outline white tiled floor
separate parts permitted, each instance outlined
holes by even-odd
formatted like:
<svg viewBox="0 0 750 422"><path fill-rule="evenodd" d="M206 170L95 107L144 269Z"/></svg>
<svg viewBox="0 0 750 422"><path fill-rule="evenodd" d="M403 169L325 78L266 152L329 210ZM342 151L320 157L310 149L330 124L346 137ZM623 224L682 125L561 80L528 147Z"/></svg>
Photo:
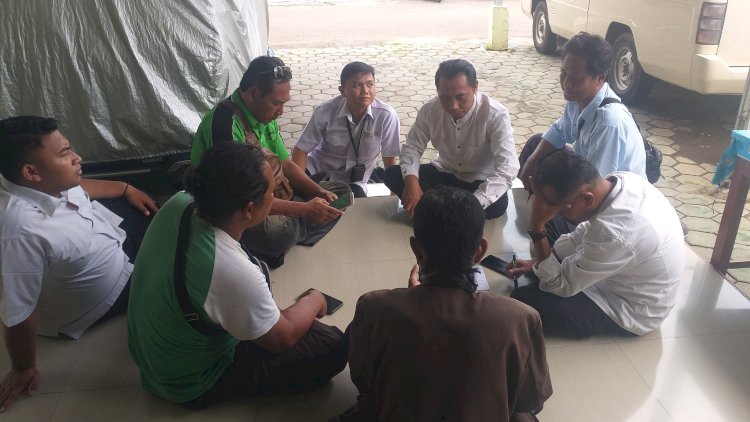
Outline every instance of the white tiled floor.
<svg viewBox="0 0 750 422"><path fill-rule="evenodd" d="M598 337L577 341L548 337L547 346L554 393L539 418L543 421L750 421L750 303L686 246L687 263L676 306L659 330L637 339ZM38 363L43 377L37 397L20 399L1 419L9 421L76 421L189 420L322 421L352 404L356 395L346 370L324 388L309 394L247 400L224 404L199 412L191 412L142 392L137 370L127 352L125 318L121 317L90 330L78 341L39 338ZM341 310L323 321L344 328L352 318L357 297L368 290L405 286L413 261L408 242L411 231L407 217L400 211L395 197L358 199L331 233L313 248L297 247L288 255L286 265L272 273L274 297L283 308L308 287L316 287L345 301ZM529 255L528 242L522 233L528 213L525 194L515 189L508 215L487 223L485 233L490 242L490 252L508 259L514 251L524 258ZM510 280L486 270L492 294L508 294L512 286ZM0 353L0 372L5 373L10 364L5 353Z"/></svg>

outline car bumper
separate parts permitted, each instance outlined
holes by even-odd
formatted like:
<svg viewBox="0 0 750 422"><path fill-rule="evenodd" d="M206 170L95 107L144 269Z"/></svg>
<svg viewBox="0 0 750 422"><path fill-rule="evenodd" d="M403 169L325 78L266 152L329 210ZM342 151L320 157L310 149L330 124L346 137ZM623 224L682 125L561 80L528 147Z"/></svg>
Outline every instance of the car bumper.
<svg viewBox="0 0 750 422"><path fill-rule="evenodd" d="M693 57L691 72L691 81L692 89L703 94L743 94L750 66L735 66L731 67L721 60L720 56L712 55L704 55L698 54Z"/></svg>

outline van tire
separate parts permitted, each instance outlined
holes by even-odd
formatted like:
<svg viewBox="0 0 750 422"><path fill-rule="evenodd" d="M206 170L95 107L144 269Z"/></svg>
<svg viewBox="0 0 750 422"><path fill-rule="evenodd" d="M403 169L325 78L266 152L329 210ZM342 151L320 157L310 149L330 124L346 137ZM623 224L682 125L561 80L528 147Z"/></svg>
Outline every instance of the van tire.
<svg viewBox="0 0 750 422"><path fill-rule="evenodd" d="M637 53L632 33L626 32L618 36L612 46L612 51L613 55L608 76L609 85L625 104L633 104L641 102L649 95L654 83L654 78L644 72L638 60Z"/></svg>
<svg viewBox="0 0 750 422"><path fill-rule="evenodd" d="M532 35L535 48L539 53L546 54L551 54L555 52L557 48L557 35L551 32L549 21L549 17L546 2L542 1L535 6L532 18Z"/></svg>

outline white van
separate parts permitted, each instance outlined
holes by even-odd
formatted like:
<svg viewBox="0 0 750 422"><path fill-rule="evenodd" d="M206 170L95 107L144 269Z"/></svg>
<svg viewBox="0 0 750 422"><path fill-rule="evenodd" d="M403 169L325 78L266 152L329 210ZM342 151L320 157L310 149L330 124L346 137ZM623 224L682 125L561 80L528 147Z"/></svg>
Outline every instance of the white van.
<svg viewBox="0 0 750 422"><path fill-rule="evenodd" d="M714 0L710 2L694 0L521 0L522 11L533 20L533 40L537 51L547 54L553 53L557 47L558 38L568 39L582 30L604 37L613 45L613 60L609 74L609 84L625 103L632 103L643 99L649 94L655 78L704 94L742 94L750 65L750 48L744 38L750 34L746 26L750 16L750 0Z"/></svg>

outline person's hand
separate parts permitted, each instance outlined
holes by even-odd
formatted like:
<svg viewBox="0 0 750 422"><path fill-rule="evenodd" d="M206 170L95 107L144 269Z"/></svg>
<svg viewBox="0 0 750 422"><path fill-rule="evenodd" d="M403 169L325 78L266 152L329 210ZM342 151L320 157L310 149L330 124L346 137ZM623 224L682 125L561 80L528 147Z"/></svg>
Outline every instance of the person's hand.
<svg viewBox="0 0 750 422"><path fill-rule="evenodd" d="M324 295L319 291L314 289L309 289L302 297L297 300L310 296L311 300L316 300L319 305L319 309L316 315L317 318L323 318L327 313L327 304Z"/></svg>
<svg viewBox="0 0 750 422"><path fill-rule="evenodd" d="M328 205L327 201L321 198L314 198L305 203L305 207L304 218L316 224L325 224L341 216L343 212Z"/></svg>
<svg viewBox="0 0 750 422"><path fill-rule="evenodd" d="M420 269L418 264L415 264L412 268L410 274L408 282L408 287L410 288L415 287L421 285L421 283L419 280L419 273Z"/></svg>
<svg viewBox="0 0 750 422"><path fill-rule="evenodd" d="M331 202L335 201L339 197L337 195L330 191L322 189L318 194L317 196L325 200L330 203Z"/></svg>
<svg viewBox="0 0 750 422"><path fill-rule="evenodd" d="M407 176L405 179L405 186L402 195L401 200L410 217L412 217L416 206L423 194L418 178L414 176Z"/></svg>
<svg viewBox="0 0 750 422"><path fill-rule="evenodd" d="M132 206L137 209L146 216L148 216L158 211L158 207L155 201L150 196L131 185L128 185L123 196L126 201Z"/></svg>
<svg viewBox="0 0 750 422"><path fill-rule="evenodd" d="M0 412L4 411L12 405L19 395L25 393L32 397L35 393L40 379L40 374L36 367L32 367L22 370L13 370L9 371L0 387Z"/></svg>
<svg viewBox="0 0 750 422"><path fill-rule="evenodd" d="M535 262L534 260L528 260L516 259L515 266L514 268L513 262L507 263L506 270L511 277L519 276L525 274L532 273Z"/></svg>
<svg viewBox="0 0 750 422"><path fill-rule="evenodd" d="M531 178L535 174L536 168L536 162L533 162L529 159L524 166L519 174L519 178L523 184L524 188L529 192L533 192Z"/></svg>
<svg viewBox="0 0 750 422"><path fill-rule="evenodd" d="M571 207L570 203L565 203L556 205L549 202L543 198L541 194L534 195L530 220L530 230L539 232L543 230L547 222L548 222L556 215L560 212ZM529 178L533 186L533 178L529 176Z"/></svg>

